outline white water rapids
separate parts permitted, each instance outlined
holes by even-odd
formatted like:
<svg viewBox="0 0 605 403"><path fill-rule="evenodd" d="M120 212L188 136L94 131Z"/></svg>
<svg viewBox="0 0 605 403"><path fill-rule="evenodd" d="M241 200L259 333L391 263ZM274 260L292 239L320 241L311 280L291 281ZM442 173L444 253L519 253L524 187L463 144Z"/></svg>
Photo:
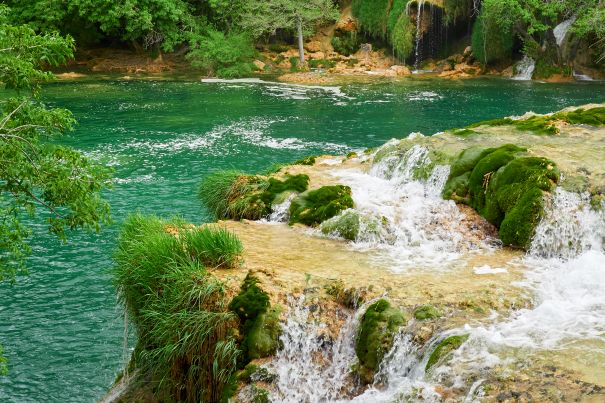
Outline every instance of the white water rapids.
<svg viewBox="0 0 605 403"><path fill-rule="evenodd" d="M311 317L303 299L293 304L287 321L283 326L282 349L268 366L278 377L276 388L270 399L275 402L390 402L414 400L441 401L442 397L436 393L436 386L444 384L467 390L469 402L482 396L482 376L492 368L510 363L510 351L521 348L535 351L560 349L570 342L586 340L605 342L605 208L597 210L591 207L589 196L558 189L547 202L546 213L536 231L530 250L522 260L529 269L522 285L534 294L534 307L514 311L506 317L495 314L484 324L469 324L436 336L423 347L412 342L412 336L404 329L397 335L393 348L385 357L372 385L364 389L355 383L351 370L356 362L354 346L358 323L365 307L350 315L334 343L330 343L320 336L322 329ZM341 183L351 186L357 210L364 214L385 217L388 223L385 237L368 240L363 238L352 245L359 248L384 248L387 253L397 253L406 264L392 270L405 270L407 266L438 268L455 261L470 250L488 250L495 247L492 241L476 244L466 242L458 224L463 215L453 202L442 200L440 194L449 173L446 166L435 166L428 180L414 180L414 168L431 164L427 150L417 145L402 155L385 158L368 172L338 169L334 174ZM468 340L453 355L452 360L426 375L424 370L428 356L436 343L451 334L469 334ZM503 269L479 268L479 272L499 270Z"/></svg>

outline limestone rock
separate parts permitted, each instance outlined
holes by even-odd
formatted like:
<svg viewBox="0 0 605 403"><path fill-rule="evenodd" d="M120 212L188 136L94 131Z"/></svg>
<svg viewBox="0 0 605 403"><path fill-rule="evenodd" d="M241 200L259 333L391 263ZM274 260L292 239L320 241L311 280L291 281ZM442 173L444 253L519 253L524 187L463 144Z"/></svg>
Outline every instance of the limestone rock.
<svg viewBox="0 0 605 403"><path fill-rule="evenodd" d="M305 44L304 47L306 50L313 53L322 51L322 45L320 41L314 40L315 41L310 41Z"/></svg>
<svg viewBox="0 0 605 403"><path fill-rule="evenodd" d="M395 65L393 66L389 69L395 72L397 76L407 76L411 75L411 72L409 68L405 66L399 65Z"/></svg>
<svg viewBox="0 0 605 403"><path fill-rule="evenodd" d="M259 60L255 60L253 63L256 67L258 70L263 71L265 69L266 65L265 63Z"/></svg>

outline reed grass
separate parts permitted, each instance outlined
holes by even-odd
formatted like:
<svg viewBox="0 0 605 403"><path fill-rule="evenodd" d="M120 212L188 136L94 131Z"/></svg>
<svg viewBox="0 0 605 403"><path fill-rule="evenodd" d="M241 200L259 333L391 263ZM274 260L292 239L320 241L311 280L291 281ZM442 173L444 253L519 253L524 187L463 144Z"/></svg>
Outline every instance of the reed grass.
<svg viewBox="0 0 605 403"><path fill-rule="evenodd" d="M206 402L218 402L227 401L240 353L231 332L238 324L237 316L228 310L225 285L207 272L205 266L228 266L236 261L242 250L241 244L236 236L223 229L205 228L189 229L182 220L165 221L153 216L133 214L125 222L119 237L113 274L120 301L124 304L136 329L138 340L133 356L134 366L150 379L155 396L161 401ZM176 227L178 234L172 233Z"/></svg>

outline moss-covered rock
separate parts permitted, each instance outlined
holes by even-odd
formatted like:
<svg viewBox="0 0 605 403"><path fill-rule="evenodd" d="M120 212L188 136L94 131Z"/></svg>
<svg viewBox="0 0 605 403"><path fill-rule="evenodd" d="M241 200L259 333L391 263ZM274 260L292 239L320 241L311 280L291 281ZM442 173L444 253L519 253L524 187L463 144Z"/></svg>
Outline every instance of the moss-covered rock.
<svg viewBox="0 0 605 403"><path fill-rule="evenodd" d="M457 349L468 339L468 335L458 335L456 336L450 336L439 342L429 357L429 358L425 367L425 371L429 371L434 365L445 360L448 355L453 351Z"/></svg>
<svg viewBox="0 0 605 403"><path fill-rule="evenodd" d="M415 309L414 314L414 318L417 320L422 320L435 319L441 317L442 313L435 307L431 305L424 305Z"/></svg>
<svg viewBox="0 0 605 403"><path fill-rule="evenodd" d="M380 220L373 217L368 217L353 209L347 209L340 214L323 222L320 227L321 231L327 235L333 235L341 237L345 239L353 241L360 239L381 238L383 230L383 224Z"/></svg>
<svg viewBox="0 0 605 403"><path fill-rule="evenodd" d="M242 334L241 349L243 353L245 363L255 359L269 356L274 354L279 346L279 338L281 329L279 323L279 318L280 310L276 307L271 308L268 294L258 286L258 279L249 273L243 283L239 294L233 298L228 308L237 314L242 324Z"/></svg>
<svg viewBox="0 0 605 403"><path fill-rule="evenodd" d="M354 206L350 187L341 185L325 186L321 188L303 193L294 199L290 207L290 224L300 223L310 226L316 226L324 221L337 215L343 211Z"/></svg>
<svg viewBox="0 0 605 403"><path fill-rule="evenodd" d="M378 368L384 356L391 348L396 334L400 327L406 324L406 319L402 312L391 306L389 302L382 298L368 307L361 320L359 332L357 336L355 349L359 362L359 373L362 380L366 383L371 383L375 372Z"/></svg>
<svg viewBox="0 0 605 403"><path fill-rule="evenodd" d="M286 175L284 181L276 178L245 174L235 171L222 171L210 175L202 181L199 191L199 196L202 201L217 219L245 219L256 220L271 214L273 205L286 193L301 193L307 190L310 178L306 175Z"/></svg>
<svg viewBox="0 0 605 403"><path fill-rule="evenodd" d="M443 193L444 198L467 204L472 207L490 222L498 227L501 240L506 244L523 248L528 247L537 225L543 213L543 200L545 193L553 191L559 181L560 173L555 163L547 159L527 156L526 149L510 144L494 148L484 148L475 147L464 150L453 165Z"/></svg>

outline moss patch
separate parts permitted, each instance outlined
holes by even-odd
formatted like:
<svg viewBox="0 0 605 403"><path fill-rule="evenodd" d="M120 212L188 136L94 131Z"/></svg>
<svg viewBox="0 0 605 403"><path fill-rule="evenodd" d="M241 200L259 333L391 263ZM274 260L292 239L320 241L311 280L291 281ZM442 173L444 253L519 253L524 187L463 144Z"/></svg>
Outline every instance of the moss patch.
<svg viewBox="0 0 605 403"><path fill-rule="evenodd" d="M336 185L334 186L325 186L321 188L303 193L293 200L290 209L290 224L300 223L310 226L315 226L326 220L335 216L344 210L354 207L350 186Z"/></svg>
<svg viewBox="0 0 605 403"><path fill-rule="evenodd" d="M438 318L442 316L441 312L435 307L431 305L424 305L415 309L414 316L416 320L423 320L434 319Z"/></svg>
<svg viewBox="0 0 605 403"><path fill-rule="evenodd" d="M270 307L269 297L267 293L258 286L258 279L249 273L242 284L240 292L229 304L229 309L237 314L242 324L243 336L241 347L244 357L244 362L246 363L254 359L270 356L275 353L279 345L280 326L279 325L279 309Z"/></svg>
<svg viewBox="0 0 605 403"><path fill-rule="evenodd" d="M311 166L315 164L316 162L317 157L315 156L309 156L302 159L296 161L291 165L302 165Z"/></svg>
<svg viewBox="0 0 605 403"><path fill-rule="evenodd" d="M383 299L381 299L368 307L361 320L360 329L356 341L355 349L359 362L359 372L363 381L369 383L372 381L374 372L378 369L380 363L385 355L392 346L394 338L399 328L405 324L406 320L402 312L391 306L389 302Z"/></svg>
<svg viewBox="0 0 605 403"><path fill-rule="evenodd" d="M509 144L496 148L483 148L475 147L464 150L453 165L443 193L444 198L469 205L490 222L498 227L501 240L506 244L523 248L528 248L535 229L543 212L543 199L545 192L551 192L558 183L560 173L555 163L547 159L527 156L526 149Z"/></svg>
<svg viewBox="0 0 605 403"><path fill-rule="evenodd" d="M238 220L243 219L257 220L268 215L272 212L272 205L278 197L286 192L302 193L308 188L309 179L308 175L287 175L284 180L244 174L236 171L222 171L210 175L200 184L199 196L201 200L217 219L225 218Z"/></svg>
<svg viewBox="0 0 605 403"><path fill-rule="evenodd" d="M457 349L468 339L468 335L460 335L458 336L452 336L448 337L439 343L433 351L430 356L425 368L425 371L429 371L434 365L441 361L451 352Z"/></svg>
<svg viewBox="0 0 605 403"><path fill-rule="evenodd" d="M545 116L539 115L528 117L530 118L516 120L509 118L504 118L484 121L472 124L463 129L456 129L452 131L454 134L463 136L471 134L472 129L482 126L512 126L518 130L531 132L540 135L551 135L559 133L559 129L556 127L557 122L561 122L575 125L582 124L599 127L605 125L605 107L585 109L581 108L570 112L560 112L550 115Z"/></svg>

